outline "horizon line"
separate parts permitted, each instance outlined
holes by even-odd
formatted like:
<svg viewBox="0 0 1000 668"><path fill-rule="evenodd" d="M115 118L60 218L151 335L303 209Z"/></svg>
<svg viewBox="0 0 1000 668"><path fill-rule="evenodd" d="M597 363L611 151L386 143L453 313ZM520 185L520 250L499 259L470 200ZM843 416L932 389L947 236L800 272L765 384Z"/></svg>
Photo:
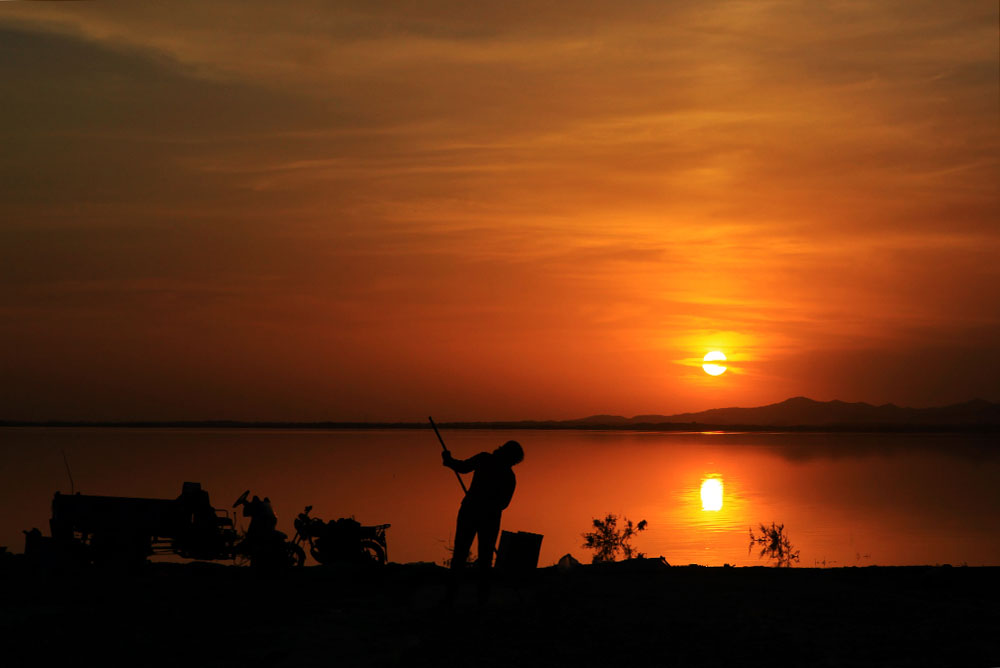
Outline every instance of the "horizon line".
<svg viewBox="0 0 1000 668"><path fill-rule="evenodd" d="M744 430L748 428L821 428L825 430L838 426L914 426L907 423L879 421L871 422L857 421L845 423L779 425L756 422L741 424L690 421L665 421L617 423L601 424L598 419L634 421L641 418L666 419L697 415L714 411L763 409L778 406L797 400L804 400L817 404L839 404L868 406L874 408L895 408L912 411L928 411L978 403L1000 407L1000 403L978 397L948 404L918 408L903 406L890 402L875 404L862 401L853 402L836 399L822 401L799 395L773 403L755 406L725 406L670 414L648 413L638 414L628 417L611 413L600 413L574 418L453 420L437 423L454 428L493 428L518 425L522 428L555 429L633 429L637 427L654 425L663 427L682 426ZM429 422L406 419L384 420L324 420L237 419L219 418L189 419L0 419L0 427L210 427L257 428L430 428Z"/></svg>

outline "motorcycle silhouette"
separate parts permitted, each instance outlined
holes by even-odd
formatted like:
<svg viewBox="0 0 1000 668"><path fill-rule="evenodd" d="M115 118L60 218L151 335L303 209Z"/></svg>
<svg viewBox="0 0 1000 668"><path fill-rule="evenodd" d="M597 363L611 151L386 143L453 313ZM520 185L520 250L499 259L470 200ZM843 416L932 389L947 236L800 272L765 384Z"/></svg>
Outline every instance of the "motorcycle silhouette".
<svg viewBox="0 0 1000 668"><path fill-rule="evenodd" d="M280 570L304 565L305 553L299 545L287 540L287 534L276 529L277 519L267 497L261 499L256 496L248 502L249 490L246 490L233 504L233 508L243 505L243 516L252 518L245 537L235 548L235 556L249 561L250 567L265 570Z"/></svg>
<svg viewBox="0 0 1000 668"><path fill-rule="evenodd" d="M376 566L385 564L387 560L387 547L385 531L391 524L364 526L352 518L342 518L330 522L308 515L312 509L311 505L298 515L294 522L296 534L291 544L298 547L304 542L309 544L309 551L313 558L321 564L345 563Z"/></svg>

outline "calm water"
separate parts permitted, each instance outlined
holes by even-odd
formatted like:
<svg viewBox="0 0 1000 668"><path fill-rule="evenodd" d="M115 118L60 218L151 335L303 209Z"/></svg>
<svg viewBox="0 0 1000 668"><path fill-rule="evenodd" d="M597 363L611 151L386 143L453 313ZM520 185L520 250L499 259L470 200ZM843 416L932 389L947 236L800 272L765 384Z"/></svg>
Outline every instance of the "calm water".
<svg viewBox="0 0 1000 668"><path fill-rule="evenodd" d="M454 431L443 434L456 457L465 457L515 438L524 444L527 459L517 468L518 489L504 519L504 529L544 533L540 565L549 565L566 553L589 562L581 537L593 518L612 512L650 523L634 544L649 555L663 555L673 564L746 565L761 563L748 552L747 527L763 522L783 522L805 566L935 564L1000 565L1000 449L995 438L944 435L716 434ZM94 494L174 498L185 480L201 481L217 507L227 507L245 489L272 499L282 529L291 534L293 516L309 503L324 520L351 515L366 524L389 522L389 558L394 561L441 561L446 558L461 493L453 473L440 465L440 450L432 431L325 431L0 429L0 543L19 553L23 548L22 528L46 528L52 492L71 490L61 452L67 453L77 491ZM705 479L722 483L721 509L717 498L701 498Z"/></svg>

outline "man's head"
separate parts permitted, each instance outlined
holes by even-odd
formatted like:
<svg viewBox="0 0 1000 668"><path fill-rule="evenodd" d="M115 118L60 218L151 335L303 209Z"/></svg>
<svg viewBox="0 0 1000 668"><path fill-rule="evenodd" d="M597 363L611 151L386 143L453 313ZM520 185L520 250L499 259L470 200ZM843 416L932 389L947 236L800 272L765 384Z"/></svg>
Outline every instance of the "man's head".
<svg viewBox="0 0 1000 668"><path fill-rule="evenodd" d="M518 464L523 460L524 456L523 449L517 441L511 440L505 443L493 452L500 457L511 466Z"/></svg>

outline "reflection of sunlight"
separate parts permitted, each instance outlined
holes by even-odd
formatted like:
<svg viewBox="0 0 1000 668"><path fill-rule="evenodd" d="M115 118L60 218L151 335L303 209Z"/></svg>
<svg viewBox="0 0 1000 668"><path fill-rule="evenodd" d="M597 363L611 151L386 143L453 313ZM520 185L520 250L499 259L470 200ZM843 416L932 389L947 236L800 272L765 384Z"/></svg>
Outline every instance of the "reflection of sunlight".
<svg viewBox="0 0 1000 668"><path fill-rule="evenodd" d="M702 481L701 490L702 509L705 511L718 511L722 509L723 505L723 485L721 480L717 478L709 478Z"/></svg>
<svg viewBox="0 0 1000 668"><path fill-rule="evenodd" d="M752 523L747 514L747 490L741 462L729 452L725 452L726 460L721 463L704 458L686 465L676 472L675 493L669 498L664 498L663 512L657 516L657 531L661 526L669 532L670 541L649 550L659 549L669 561L672 555L678 563L692 563L720 566L724 563L756 565L756 561L748 559L746 533L748 524Z"/></svg>

